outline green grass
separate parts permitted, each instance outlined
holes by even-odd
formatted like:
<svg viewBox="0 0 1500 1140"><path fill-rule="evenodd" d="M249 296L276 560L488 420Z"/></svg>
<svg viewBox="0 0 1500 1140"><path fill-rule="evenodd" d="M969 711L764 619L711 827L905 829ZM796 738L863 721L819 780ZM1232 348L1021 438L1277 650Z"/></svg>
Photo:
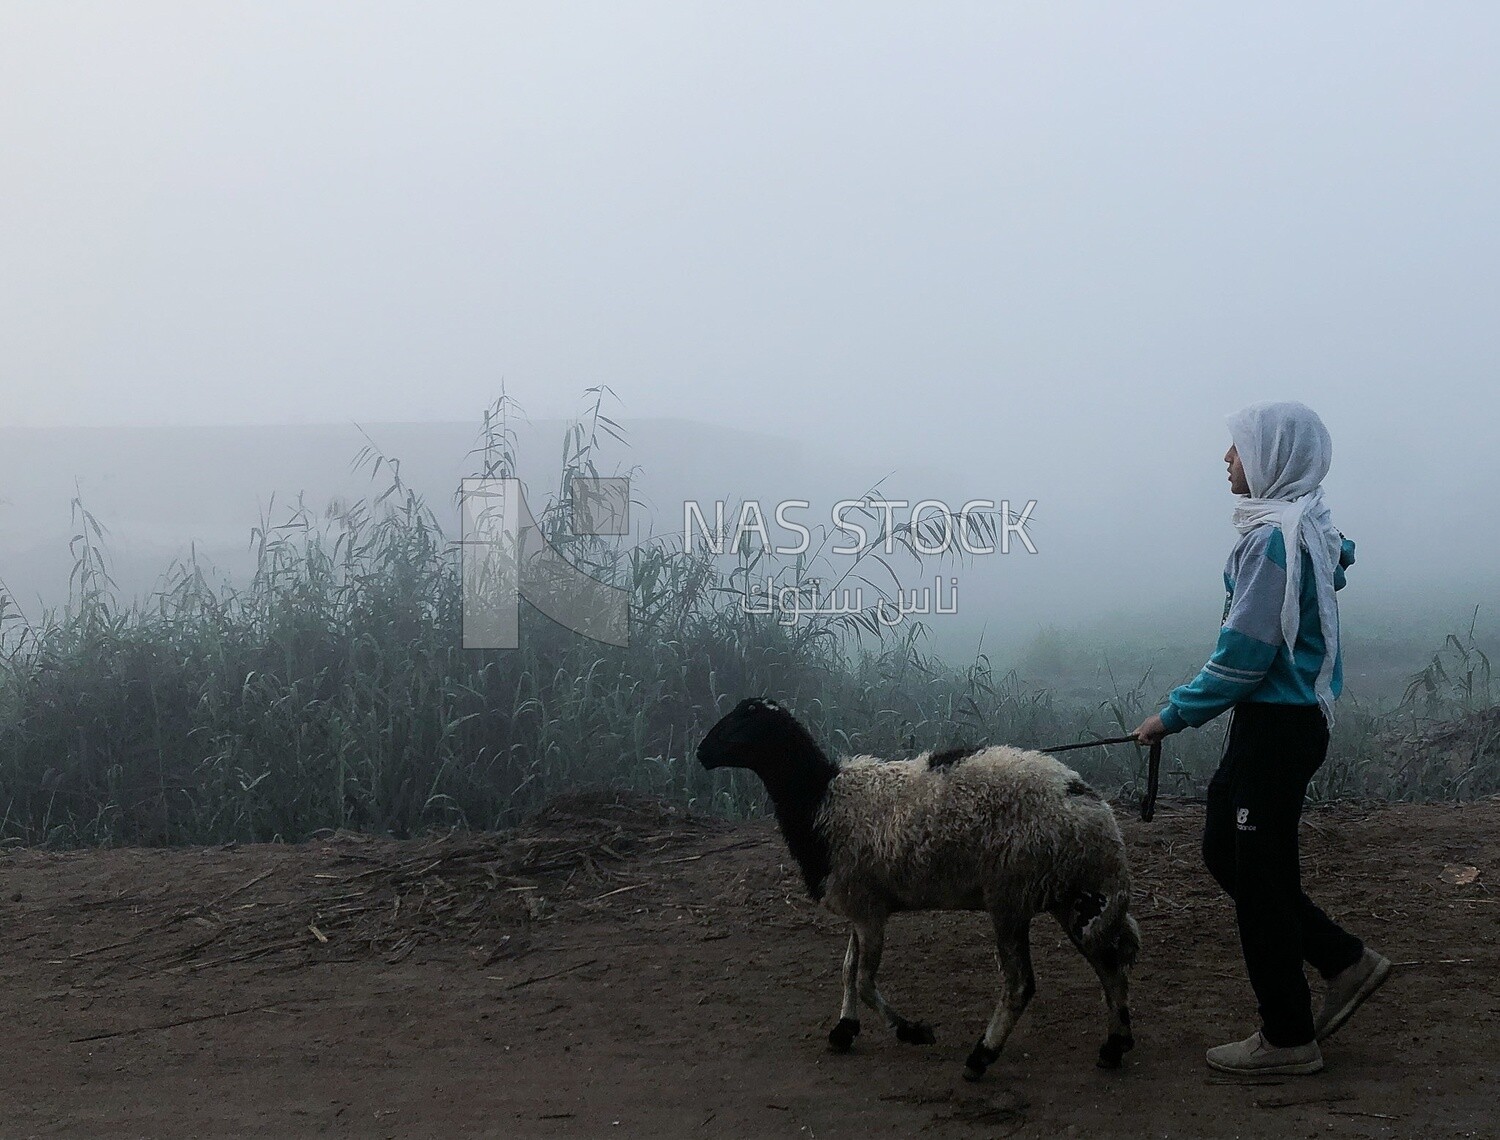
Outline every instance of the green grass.
<svg viewBox="0 0 1500 1140"><path fill-rule="evenodd" d="M1064 699L981 658L961 668L924 653L920 626L893 635L868 611L784 623L742 605L751 574L802 588L819 570L816 556L776 565L747 548L729 562L667 538L638 543L573 535L566 524L571 477L592 474L601 439L618 432L595 388L588 413L567 434L559 481L537 520L572 562L632 593L631 643L610 648L565 631L524 605L519 650L462 650L458 548L401 478L399 463L370 447L356 460L385 482L379 495L321 516L300 502L253 530L258 569L240 588L215 583L193 559L171 566L149 603L122 605L107 574L106 530L76 501L70 603L30 626L0 593L0 841L53 845L170 844L303 838L340 827L405 836L431 827L504 827L563 790L604 784L632 788L733 816L764 810L759 783L742 773L704 773L691 754L704 730L743 695L770 694L790 704L832 751L906 755L931 747L994 740L1035 747L1124 732L1153 709L1169 682L1149 675L1126 687L1109 678L1100 700ZM1463 798L1500 791L1500 762L1484 751L1466 773L1400 760L1381 739L1491 705L1488 668L1469 635L1448 642L1416 680L1409 700L1393 712L1343 706L1331 758L1313 794ZM1222 728L1169 738L1162 792L1199 793L1219 754ZM1145 757L1129 745L1072 753L1067 759L1110 794L1137 795ZM516 468L504 397L486 415L474 466L480 475L510 475ZM874 553L855 570L876 573Z"/></svg>

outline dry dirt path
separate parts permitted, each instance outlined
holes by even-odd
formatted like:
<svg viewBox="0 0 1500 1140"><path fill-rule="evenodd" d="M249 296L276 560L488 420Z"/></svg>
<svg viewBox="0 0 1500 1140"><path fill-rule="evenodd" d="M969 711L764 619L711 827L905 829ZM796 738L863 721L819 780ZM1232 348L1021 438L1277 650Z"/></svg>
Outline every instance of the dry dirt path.
<svg viewBox="0 0 1500 1140"><path fill-rule="evenodd" d="M1167 804L1152 825L1127 822L1145 947L1132 992L1138 1046L1118 1073L1093 1067L1104 1019L1094 976L1045 919L1033 928L1039 993L985 1083L963 1083L960 1064L996 1000L992 959L983 915L903 916L892 922L882 987L897 1006L934 1022L936 1046L900 1046L869 1018L853 1054L828 1054L823 1038L837 1016L841 927L805 901L772 827L695 821L648 803L603 804L582 799L513 837L400 843L343 837L302 846L0 854L3 923L0 1136L785 1137L789 1140L882 1137L1500 1137L1500 845L1500 805L1341 807L1307 813L1304 874L1309 893L1402 966L1389 983L1327 1047L1325 1073L1250 1084L1224 1079L1204 1068L1202 1049L1254 1027L1229 909L1196 862L1201 808ZM1474 882L1445 882L1444 867L1476 868Z"/></svg>

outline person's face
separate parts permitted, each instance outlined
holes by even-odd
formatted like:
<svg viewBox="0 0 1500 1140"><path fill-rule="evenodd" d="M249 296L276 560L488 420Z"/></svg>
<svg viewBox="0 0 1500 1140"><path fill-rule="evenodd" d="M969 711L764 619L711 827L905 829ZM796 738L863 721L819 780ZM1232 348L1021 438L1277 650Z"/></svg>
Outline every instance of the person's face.
<svg viewBox="0 0 1500 1140"><path fill-rule="evenodd" d="M1243 466L1235 446L1231 445L1224 457L1228 470L1228 476L1231 492L1237 495L1250 495L1250 490Z"/></svg>

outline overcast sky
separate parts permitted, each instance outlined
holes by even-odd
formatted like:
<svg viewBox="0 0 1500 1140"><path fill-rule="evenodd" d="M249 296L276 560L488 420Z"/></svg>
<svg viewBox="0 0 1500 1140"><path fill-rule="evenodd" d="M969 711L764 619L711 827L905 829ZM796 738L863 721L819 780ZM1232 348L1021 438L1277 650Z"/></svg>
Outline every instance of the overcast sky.
<svg viewBox="0 0 1500 1140"><path fill-rule="evenodd" d="M0 23L0 425L472 420L503 382L534 416L572 412L585 385L609 383L631 417L682 416L890 454L893 469L919 455L972 474L971 495L1062 501L1083 494L1169 538L1186 481L1221 482L1225 414L1254 399L1300 398L1320 409L1333 432L1335 516L1450 570L1491 557L1500 320L1500 7L1488 4L812 3L93 3L4 0Z"/></svg>

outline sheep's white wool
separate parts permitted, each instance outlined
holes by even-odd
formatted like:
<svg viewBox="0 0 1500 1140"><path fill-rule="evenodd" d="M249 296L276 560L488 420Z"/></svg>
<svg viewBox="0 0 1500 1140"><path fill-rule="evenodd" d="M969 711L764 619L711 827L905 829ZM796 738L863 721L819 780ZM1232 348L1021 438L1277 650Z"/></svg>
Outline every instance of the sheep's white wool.
<svg viewBox="0 0 1500 1140"><path fill-rule="evenodd" d="M818 813L818 825L835 853L825 889L825 906L851 918L874 910L983 909L1029 915L1057 908L1083 893L1101 896L1101 911L1085 926L1088 934L1112 924L1128 904L1130 885L1123 841L1112 810L1068 767L1046 754L992 746L945 768L930 770L927 754L906 761L883 761L866 755L844 759Z"/></svg>

